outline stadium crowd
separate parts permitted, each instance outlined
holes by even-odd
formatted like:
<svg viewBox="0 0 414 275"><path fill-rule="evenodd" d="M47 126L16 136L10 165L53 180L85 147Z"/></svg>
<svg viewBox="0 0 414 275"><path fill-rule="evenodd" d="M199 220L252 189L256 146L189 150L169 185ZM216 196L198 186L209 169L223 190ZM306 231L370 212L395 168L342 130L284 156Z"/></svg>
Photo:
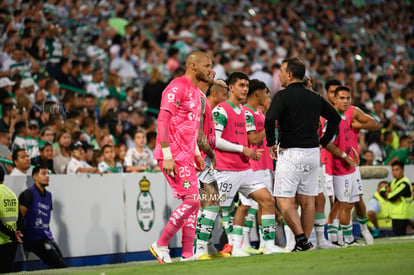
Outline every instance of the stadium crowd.
<svg viewBox="0 0 414 275"><path fill-rule="evenodd" d="M62 174L160 171L154 152L157 134L157 120L161 102L161 94L171 80L183 75L185 58L196 49L204 52L212 60L215 79L226 79L234 72L240 72L252 79L259 79L268 87L271 98L283 88L280 79L282 61L290 57L300 57L307 65L306 79L314 90L323 95L327 92L325 84L329 79L336 79L351 89L352 104L373 117L382 129L373 131L362 130L358 140L362 159L361 165L397 165L411 164L414 157L412 143L414 136L414 61L414 11L412 1L352 0L337 3L318 0L292 1L288 3L276 0L262 1L150 1L118 0L84 1L50 0L40 1L28 0L18 1L0 0L0 149L1 167L8 175L32 175L31 165L46 165L50 173Z"/></svg>
<svg viewBox="0 0 414 275"><path fill-rule="evenodd" d="M155 137L156 121L162 90L171 79L182 74L184 57L191 51L197 49L205 51L212 57L217 78L225 79L231 71L242 71L251 77L263 80L274 94L281 88L278 76L281 61L286 57L299 56L305 61L315 90L324 94L324 82L330 78L339 79L352 89L353 104L375 117L383 126L381 131L361 135L360 146L368 164L387 164L398 159L410 164L413 124L413 95L414 21L411 1L395 1L391 3L379 0L343 1L339 4L323 1L293 1L287 4L276 1L134 1L130 0L86 1L13 1L1 0L0 4L1 40L0 65L1 134L3 143L9 150L2 150L0 157L11 159L13 148L24 147L33 162L40 161L55 162L49 166L54 173L65 173L72 152L69 147L76 141L83 141L86 166L97 167L103 160L103 145L114 145L115 159L128 171L135 171L157 169L151 157ZM144 129L148 150L125 153L137 146L134 134L137 129ZM44 149L51 142L53 154L47 154ZM125 168L125 162L131 167L146 166L139 169Z"/></svg>

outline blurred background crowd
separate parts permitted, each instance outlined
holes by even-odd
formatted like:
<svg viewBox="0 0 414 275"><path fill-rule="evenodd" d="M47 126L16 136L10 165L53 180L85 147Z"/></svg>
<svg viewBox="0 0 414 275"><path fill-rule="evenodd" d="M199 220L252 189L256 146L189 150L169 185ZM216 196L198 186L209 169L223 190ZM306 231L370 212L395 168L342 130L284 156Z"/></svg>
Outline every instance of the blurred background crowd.
<svg viewBox="0 0 414 275"><path fill-rule="evenodd" d="M186 55L196 49L205 51L212 57L217 79L225 79L233 71L241 71L266 83L274 96L282 88L278 77L281 60L296 56L304 60L315 91L325 94L325 81L335 77L352 89L353 104L370 114L383 126L381 131L365 132L359 137L363 164L372 165L389 164L398 159L410 164L413 158L412 145L414 126L413 94L414 90L414 5L411 0L347 0L337 1L305 0L301 1L255 0L200 1L96 0L89 1L73 0L0 0L0 158L11 160L24 174L31 164L46 163L52 173L70 173L68 165L72 158L89 173L154 171L159 169L152 157L156 135L156 124L162 91L171 79L184 73L183 63ZM3 162L1 167L11 173L13 167ZM19 148L25 149L26 153L12 153Z"/></svg>

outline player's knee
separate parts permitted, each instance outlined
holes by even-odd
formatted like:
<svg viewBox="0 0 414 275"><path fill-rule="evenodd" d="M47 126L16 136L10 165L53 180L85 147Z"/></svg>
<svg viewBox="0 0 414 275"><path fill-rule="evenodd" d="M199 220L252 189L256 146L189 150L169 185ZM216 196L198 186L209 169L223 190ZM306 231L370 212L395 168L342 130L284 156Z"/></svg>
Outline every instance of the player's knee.
<svg viewBox="0 0 414 275"><path fill-rule="evenodd" d="M264 209L271 210L271 209L275 209L275 201L274 197L273 197L269 194L270 195L265 197L259 201L259 205Z"/></svg>

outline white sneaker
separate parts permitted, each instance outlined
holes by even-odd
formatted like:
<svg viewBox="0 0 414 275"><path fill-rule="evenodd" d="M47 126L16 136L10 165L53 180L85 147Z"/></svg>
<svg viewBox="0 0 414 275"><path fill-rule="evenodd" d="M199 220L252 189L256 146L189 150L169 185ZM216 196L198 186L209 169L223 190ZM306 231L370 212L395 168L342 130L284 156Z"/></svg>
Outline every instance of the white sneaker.
<svg viewBox="0 0 414 275"><path fill-rule="evenodd" d="M242 250L244 249L240 248L234 248L233 246L232 257L245 257L250 256L250 254Z"/></svg>
<svg viewBox="0 0 414 275"><path fill-rule="evenodd" d="M345 245L343 246L347 247L360 246L364 246L364 245L359 243L355 240L351 242L345 242Z"/></svg>
<svg viewBox="0 0 414 275"><path fill-rule="evenodd" d="M264 254L266 255L271 254L272 254L289 253L290 251L288 250L275 245L275 246L268 248L265 247L263 253Z"/></svg>
<svg viewBox="0 0 414 275"><path fill-rule="evenodd" d="M361 231L361 234L364 239L366 244L369 245L373 245L374 243L374 239L369 230L363 230L365 231Z"/></svg>
<svg viewBox="0 0 414 275"><path fill-rule="evenodd" d="M197 260L197 257L194 255L188 258L181 257L181 260L179 261L184 262L189 261L193 261Z"/></svg>
<svg viewBox="0 0 414 275"><path fill-rule="evenodd" d="M157 245L157 242L155 242L150 246L149 250L150 252L161 264L166 263L172 263L172 261L169 254L169 249L165 247L161 247Z"/></svg>
<svg viewBox="0 0 414 275"><path fill-rule="evenodd" d="M251 255L257 255L262 253L260 251L256 249L251 246L246 246L248 247L242 247L243 251Z"/></svg>
<svg viewBox="0 0 414 275"><path fill-rule="evenodd" d="M209 254L208 251L207 246L205 245L201 245L197 244L196 249L196 253L197 257L198 257L205 254Z"/></svg>
<svg viewBox="0 0 414 275"><path fill-rule="evenodd" d="M330 249L341 248L341 246L337 245L334 244L329 241L325 240L324 239L321 243L317 244L317 249Z"/></svg>

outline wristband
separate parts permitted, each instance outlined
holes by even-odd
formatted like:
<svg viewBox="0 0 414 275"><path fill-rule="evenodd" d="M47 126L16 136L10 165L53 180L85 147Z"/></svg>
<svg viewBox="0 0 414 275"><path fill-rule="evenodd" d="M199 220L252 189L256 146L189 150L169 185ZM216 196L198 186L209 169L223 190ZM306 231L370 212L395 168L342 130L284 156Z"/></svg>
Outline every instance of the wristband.
<svg viewBox="0 0 414 275"><path fill-rule="evenodd" d="M344 151L341 156L341 158L345 159L347 156L347 155Z"/></svg>
<svg viewBox="0 0 414 275"><path fill-rule="evenodd" d="M172 154L170 148L171 147L164 147L166 148L162 148L162 149L164 160L171 160L172 158Z"/></svg>
<svg viewBox="0 0 414 275"><path fill-rule="evenodd" d="M195 156L201 156L201 153L198 146L196 144L195 151Z"/></svg>

